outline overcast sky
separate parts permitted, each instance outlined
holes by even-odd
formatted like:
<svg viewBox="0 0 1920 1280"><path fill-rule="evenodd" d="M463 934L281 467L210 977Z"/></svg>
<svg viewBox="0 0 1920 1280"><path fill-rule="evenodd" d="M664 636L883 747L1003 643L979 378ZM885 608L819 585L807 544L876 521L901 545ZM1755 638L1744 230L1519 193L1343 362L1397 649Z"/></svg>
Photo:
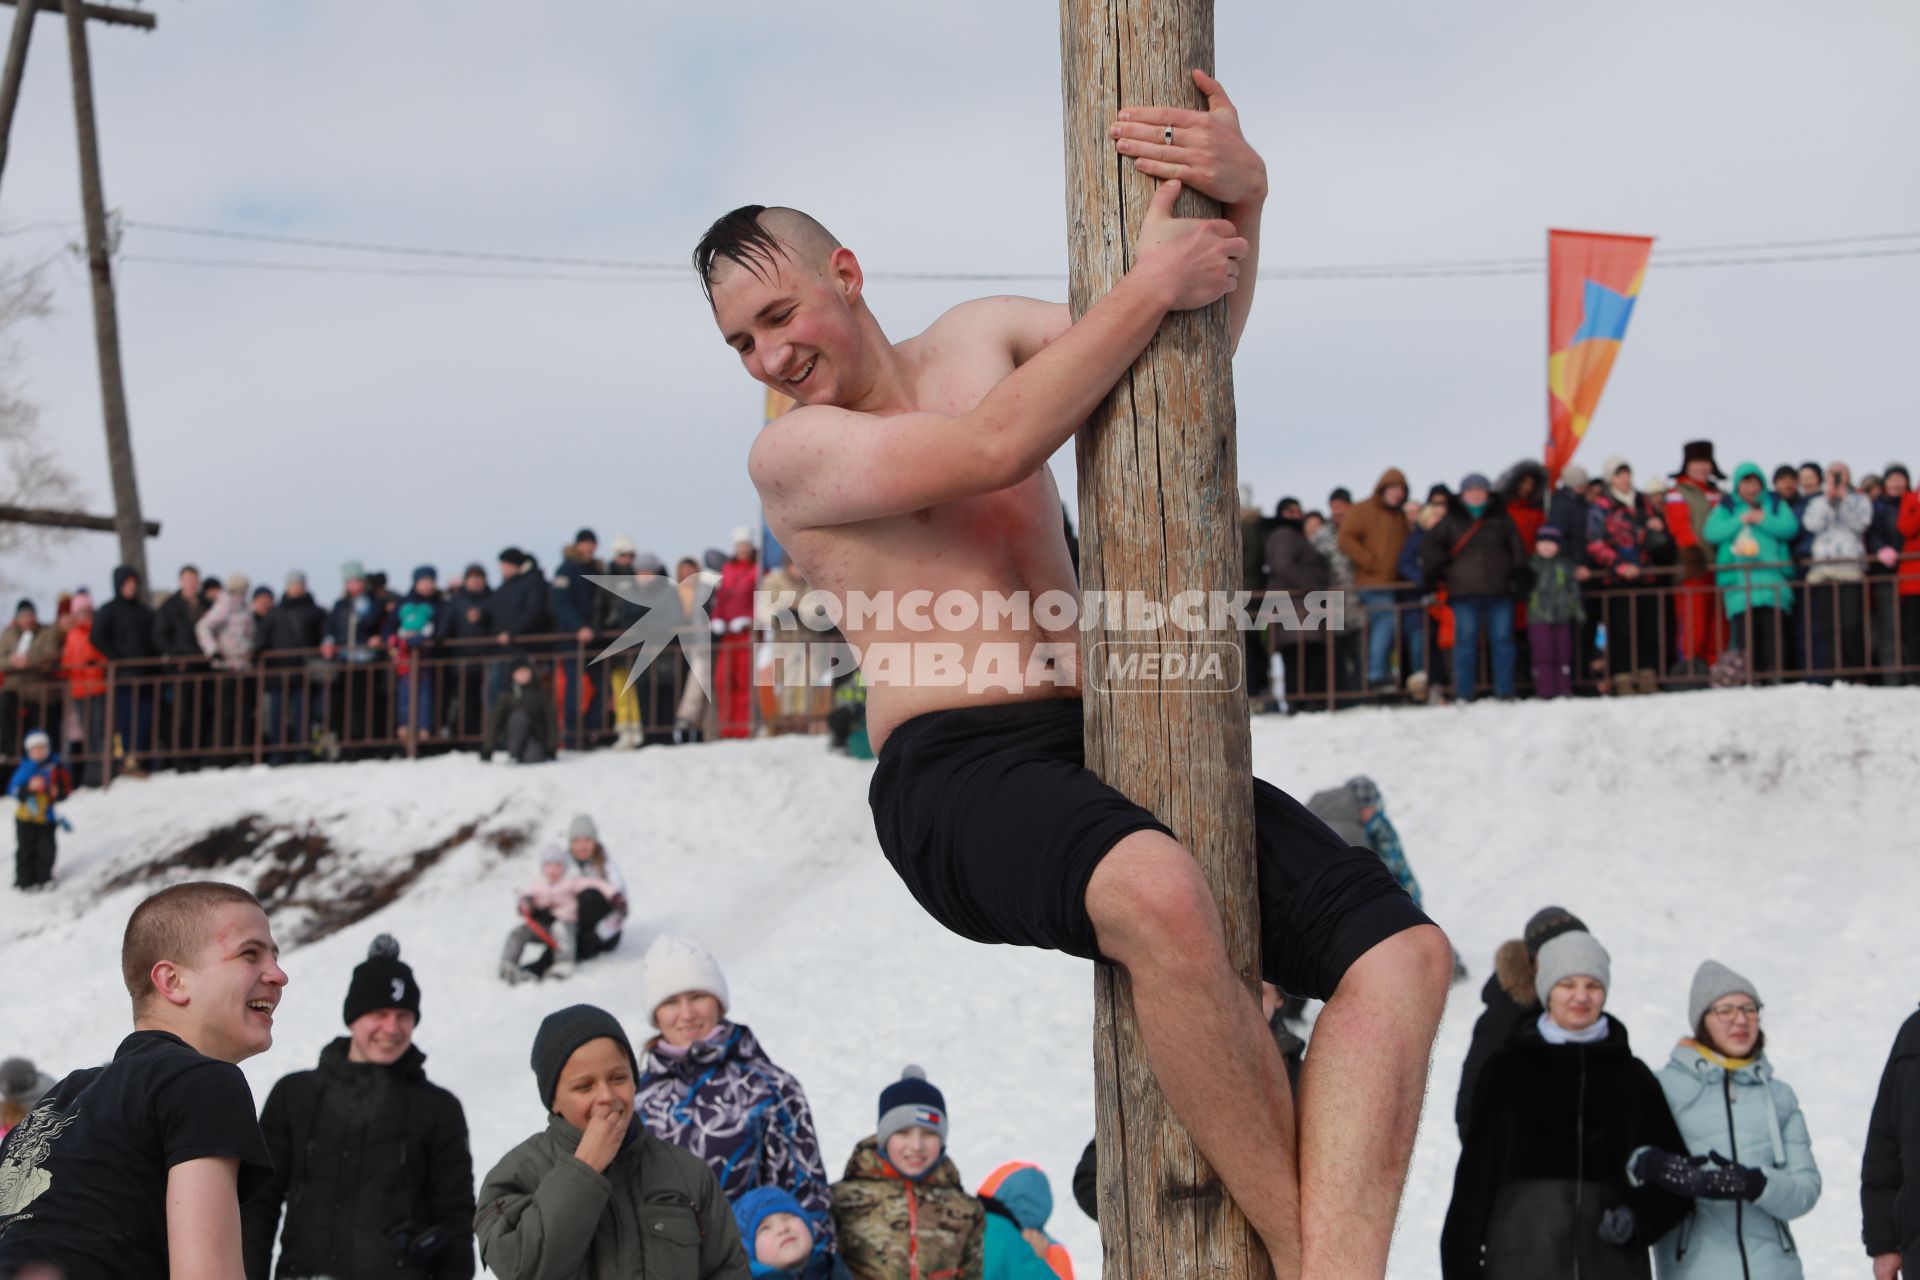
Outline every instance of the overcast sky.
<svg viewBox="0 0 1920 1280"><path fill-rule="evenodd" d="M681 261L711 218L741 202L791 203L817 213L873 270L1065 272L1057 10L1044 0L696 5L588 0L536 10L503 0L385 4L154 0L158 31L92 30L107 200L132 220L313 237L585 257ZM275 583L297 565L331 598L344 558L403 575L422 561L448 572L516 542L547 563L581 522L669 557L718 543L756 511L744 464L762 399L714 332L690 270L653 283L315 274L123 261L118 269L127 386L143 506L166 527L148 554L163 581L182 560ZM1541 255L1547 226L1655 234L1674 247L1919 231L1920 7L1904 0L1816 5L1617 0L1602 10L1526 3L1310 5L1218 0L1219 71L1270 166L1266 266ZM1264 506L1286 491L1317 505L1336 482L1364 489L1391 462L1424 484L1538 454L1545 421L1543 277L1266 281L1236 364L1242 470ZM1846 457L1862 472L1913 450L1916 415L1908 393L1920 256L1682 270L1654 266L1581 462L1622 451L1646 474L1675 465L1683 438L1711 435L1723 463ZM40 18L0 194L0 272L29 266L80 234L71 104L60 23ZM20 333L29 398L97 511L111 509L85 273L69 258L49 269L56 314ZM132 228L121 255L434 269L433 261L187 238ZM44 563L0 566L41 598L83 582L102 593L116 552L110 535L77 535ZM867 296L888 332L906 337L981 285L874 282ZM1064 300L1064 280L1022 290Z"/></svg>

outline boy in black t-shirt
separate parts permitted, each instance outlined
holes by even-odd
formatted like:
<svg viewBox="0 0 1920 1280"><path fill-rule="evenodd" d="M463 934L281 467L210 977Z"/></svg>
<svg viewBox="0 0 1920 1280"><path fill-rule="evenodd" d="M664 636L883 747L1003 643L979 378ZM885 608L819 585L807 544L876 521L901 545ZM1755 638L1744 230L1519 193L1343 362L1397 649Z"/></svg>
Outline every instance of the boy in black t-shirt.
<svg viewBox="0 0 1920 1280"><path fill-rule="evenodd" d="M123 1277L129 1280L243 1280L240 1205L272 1171L245 1078L234 1064L271 1046L273 1014L286 982L266 916L252 895L232 885L194 881L150 896L131 914L123 941L122 974L133 1003L135 1031L121 1043L111 1064L74 1073L52 1089L0 1147L0 1278L46 1263L69 1277Z"/></svg>

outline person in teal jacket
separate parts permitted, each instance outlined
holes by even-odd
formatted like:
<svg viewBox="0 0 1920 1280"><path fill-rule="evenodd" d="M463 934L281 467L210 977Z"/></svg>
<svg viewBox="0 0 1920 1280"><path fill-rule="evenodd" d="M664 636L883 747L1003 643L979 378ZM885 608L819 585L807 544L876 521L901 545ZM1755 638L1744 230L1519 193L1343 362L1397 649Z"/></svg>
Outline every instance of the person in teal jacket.
<svg viewBox="0 0 1920 1280"><path fill-rule="evenodd" d="M1741 1183L1741 1193L1729 1199L1696 1198L1692 1213L1654 1247L1657 1275L1663 1280L1803 1280L1804 1272L1788 1222L1812 1210L1823 1188L1806 1125L1793 1090L1774 1076L1760 1027L1761 1003L1751 982L1711 959L1701 965L1692 984L1690 1008L1695 1035L1679 1042L1658 1078L1692 1159L1700 1169Z"/></svg>
<svg viewBox="0 0 1920 1280"><path fill-rule="evenodd" d="M1024 1162L1011 1162L998 1167L980 1186L978 1194L986 1208L984 1280L1073 1280L1073 1268L1066 1249L1044 1231L1053 1209L1053 1197L1047 1176L1038 1166Z"/></svg>
<svg viewBox="0 0 1920 1280"><path fill-rule="evenodd" d="M1741 463L1735 472L1733 493L1720 499L1710 511L1702 537L1717 549L1718 580L1723 606L1730 623L1729 650L1745 650L1755 674L1780 672L1781 641L1794 600L1790 587L1792 544L1801 526L1790 505L1776 495L1767 492L1762 470L1751 461ZM1780 567L1756 568L1752 565L1775 565Z"/></svg>

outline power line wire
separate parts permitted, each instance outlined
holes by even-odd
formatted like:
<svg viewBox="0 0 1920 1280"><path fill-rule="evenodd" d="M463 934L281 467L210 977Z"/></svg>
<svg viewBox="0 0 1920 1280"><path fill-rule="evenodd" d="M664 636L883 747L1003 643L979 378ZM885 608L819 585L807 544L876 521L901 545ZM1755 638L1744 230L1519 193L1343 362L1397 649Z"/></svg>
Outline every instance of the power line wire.
<svg viewBox="0 0 1920 1280"><path fill-rule="evenodd" d="M325 275L352 275L397 278L428 278L641 285L690 283L681 277L661 275L596 275L549 272L521 272L452 267L407 267L367 264L294 262L259 259L224 259L132 254L121 257L124 263ZM1259 279L1307 282L1337 280L1411 280L1474 277L1539 275L1545 273L1545 264L1537 262L1525 265L1458 267L1399 271L1327 268L1279 268L1258 272ZM1689 259L1654 264L1661 270L1726 267L1920 256L1920 245L1891 248L1810 253ZM867 278L924 282L1065 282L1064 273L874 273Z"/></svg>
<svg viewBox="0 0 1920 1280"><path fill-rule="evenodd" d="M293 236L127 219L124 227L166 234L387 255L603 270L681 273L688 268L684 262L578 257ZM1396 262L1283 266L1260 272L1263 279L1388 278L1536 273L1545 269L1538 255L1485 258L1432 259ZM1686 266L1672 259L1679 255L1747 254L1790 249L1809 249L1920 240L1920 231L1656 248L1651 261L1660 266ZM901 281L1006 282L1062 281L1067 277L1061 272L880 271L868 272L870 278ZM1760 265L1763 259L1728 258L1713 265ZM1893 252L1838 255L1843 257L1907 256L1911 249ZM1763 261L1809 261L1823 258L1781 256ZM556 277L529 274L520 278L549 279ZM213 265L221 260L198 260L199 265Z"/></svg>

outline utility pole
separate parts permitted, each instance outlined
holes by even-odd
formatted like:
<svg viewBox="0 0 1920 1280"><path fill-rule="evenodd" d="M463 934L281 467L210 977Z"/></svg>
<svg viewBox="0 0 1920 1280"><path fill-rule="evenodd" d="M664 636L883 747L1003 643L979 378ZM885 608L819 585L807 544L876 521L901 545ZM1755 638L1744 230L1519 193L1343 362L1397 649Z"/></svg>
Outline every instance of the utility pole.
<svg viewBox="0 0 1920 1280"><path fill-rule="evenodd" d="M1128 375L1078 435L1082 591L1137 592L1164 605L1182 590L1233 591L1239 586L1239 513L1230 331L1225 301L1204 310L1171 314ZM1165 625L1156 633L1082 630L1081 663L1088 767L1167 823L1198 860L1221 908L1229 958L1252 989L1257 987L1259 950L1249 726L1238 639L1232 632L1189 633ZM1249 1280L1272 1275L1263 1246L1171 1112L1148 1066L1125 972L1106 964L1097 968L1095 1047L1103 1274L1123 1280ZM1189 72L1214 66L1212 0L1061 0L1071 307L1076 320L1125 273L1154 184L1115 157L1107 128L1122 105L1203 106ZM1126 687L1106 661L1115 643L1224 664L1223 677L1177 692L1163 681ZM1218 207L1189 190L1179 200L1181 215L1218 217Z"/></svg>
<svg viewBox="0 0 1920 1280"><path fill-rule="evenodd" d="M135 569L144 585L151 581L147 572L143 523L135 473L122 371L116 306L111 270L104 199L100 171L85 12L78 0L65 0L64 11L70 55L88 257L109 464L121 561Z"/></svg>
<svg viewBox="0 0 1920 1280"><path fill-rule="evenodd" d="M4 172L13 118L17 104L34 18L40 12L61 12L63 0L0 0L0 5L14 5L16 10L3 69L0 69L0 175ZM88 3L81 6L84 16L89 20L150 30L156 27L156 17L143 11Z"/></svg>

